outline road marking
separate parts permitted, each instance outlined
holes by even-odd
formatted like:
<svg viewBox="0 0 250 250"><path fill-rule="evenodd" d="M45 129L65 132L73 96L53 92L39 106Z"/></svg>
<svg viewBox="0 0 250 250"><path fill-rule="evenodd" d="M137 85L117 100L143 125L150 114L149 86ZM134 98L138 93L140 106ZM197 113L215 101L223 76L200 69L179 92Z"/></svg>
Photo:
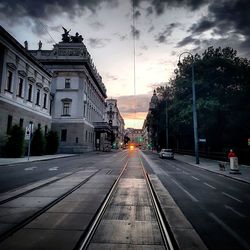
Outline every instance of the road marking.
<svg viewBox="0 0 250 250"><path fill-rule="evenodd" d="M31 171L37 168L38 167L29 167L24 169L26 171Z"/></svg>
<svg viewBox="0 0 250 250"><path fill-rule="evenodd" d="M245 249L249 249L250 247L250 245L242 238L233 230L222 221L213 213L209 213L209 216L213 218L222 228L228 232L231 236L237 240L238 244L239 244Z"/></svg>
<svg viewBox="0 0 250 250"><path fill-rule="evenodd" d="M221 193L228 197L232 199L241 203L242 203L244 202L238 199L233 196L231 196L231 195L224 192Z"/></svg>
<svg viewBox="0 0 250 250"><path fill-rule="evenodd" d="M119 160L122 161L128 156L126 154L124 157Z"/></svg>
<svg viewBox="0 0 250 250"><path fill-rule="evenodd" d="M192 200L195 202L198 202L198 199L197 199L191 194L183 187L177 182L173 179L171 178L172 181L183 191L188 195L191 199Z"/></svg>
<svg viewBox="0 0 250 250"><path fill-rule="evenodd" d="M198 181L199 181L199 179L193 176L191 176L192 178Z"/></svg>
<svg viewBox="0 0 250 250"><path fill-rule="evenodd" d="M54 171L58 170L58 167L51 167L53 168L49 168L48 171Z"/></svg>
<svg viewBox="0 0 250 250"><path fill-rule="evenodd" d="M185 171L181 171L185 174L188 175L189 173Z"/></svg>
<svg viewBox="0 0 250 250"><path fill-rule="evenodd" d="M231 206L225 205L225 208L230 210L239 216L243 218L246 218L246 216L237 211L233 208Z"/></svg>
<svg viewBox="0 0 250 250"><path fill-rule="evenodd" d="M217 188L205 182L204 184L209 187L213 189L215 189Z"/></svg>

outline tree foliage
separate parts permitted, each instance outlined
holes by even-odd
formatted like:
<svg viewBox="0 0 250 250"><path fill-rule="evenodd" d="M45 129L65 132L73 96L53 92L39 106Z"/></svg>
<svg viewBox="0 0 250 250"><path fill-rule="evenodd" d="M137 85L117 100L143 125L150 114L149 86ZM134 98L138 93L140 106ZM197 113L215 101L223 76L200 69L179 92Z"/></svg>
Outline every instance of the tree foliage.
<svg viewBox="0 0 250 250"><path fill-rule="evenodd" d="M46 154L55 154L57 152L59 144L59 140L58 135L56 131L49 131L47 135L46 136Z"/></svg>
<svg viewBox="0 0 250 250"><path fill-rule="evenodd" d="M31 145L31 155L35 156L39 156L44 154L45 150L45 139L42 131L41 128L37 128L32 136Z"/></svg>
<svg viewBox="0 0 250 250"><path fill-rule="evenodd" d="M156 112L159 116L164 117L164 106L162 103L167 101L168 105L169 129L172 146L176 148L193 149L193 131L192 108L192 86L191 82L192 76L192 61L194 64L194 74L196 90L196 101L198 121L198 130L199 138L206 138L207 141L205 150L216 151L224 151L231 147L249 153L247 146L247 138L250 138L250 61L244 58L238 57L236 51L231 48L216 48L210 47L201 55L197 54L193 57L187 56L179 63L174 76L170 81L168 87L164 89L159 88L158 95L161 96ZM158 130L164 130L162 122L158 116ZM158 144L161 144L159 136Z"/></svg>
<svg viewBox="0 0 250 250"><path fill-rule="evenodd" d="M22 157L24 154L25 149L24 140L24 131L20 126L16 125L14 125L11 130L10 133L9 137L4 148L4 155L8 157Z"/></svg>

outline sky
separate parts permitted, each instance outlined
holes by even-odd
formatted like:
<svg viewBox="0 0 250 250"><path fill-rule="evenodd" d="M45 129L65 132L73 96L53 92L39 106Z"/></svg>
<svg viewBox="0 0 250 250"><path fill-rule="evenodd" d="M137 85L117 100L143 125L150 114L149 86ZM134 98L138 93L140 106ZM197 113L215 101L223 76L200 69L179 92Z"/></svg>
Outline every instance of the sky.
<svg viewBox="0 0 250 250"><path fill-rule="evenodd" d="M70 34L73 35L77 32L83 36L85 44L107 89L108 98L116 98L118 102L118 107L127 127L141 128L148 111L149 103L155 87L166 84L173 75L181 53L185 51L193 53L202 53L208 46L221 47L230 46L238 51L238 56L250 58L250 0L244 0L42 0L38 1L22 0L0 0L0 24L22 44L26 39L29 44L29 49L37 49L39 40L41 40L43 45L42 49L52 49L53 45L61 41L62 28L71 29ZM135 53L135 68L134 65L134 51Z"/></svg>

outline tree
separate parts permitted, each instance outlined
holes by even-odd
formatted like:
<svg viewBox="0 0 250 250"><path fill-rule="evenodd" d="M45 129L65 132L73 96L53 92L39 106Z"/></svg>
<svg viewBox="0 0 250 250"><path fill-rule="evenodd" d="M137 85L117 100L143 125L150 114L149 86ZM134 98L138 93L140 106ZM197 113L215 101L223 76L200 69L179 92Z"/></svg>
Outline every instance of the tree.
<svg viewBox="0 0 250 250"><path fill-rule="evenodd" d="M25 149L24 140L24 131L20 126L16 125L14 125L11 130L10 133L9 137L4 148L5 155L8 157L22 157L24 154Z"/></svg>
<svg viewBox="0 0 250 250"><path fill-rule="evenodd" d="M57 152L59 144L59 140L58 135L56 131L49 131L47 135L46 136L46 154L55 154Z"/></svg>
<svg viewBox="0 0 250 250"><path fill-rule="evenodd" d="M240 152L246 150L249 154L249 148L247 148L247 138L250 138L250 97L250 61L244 58L238 57L236 51L231 48L217 48L209 47L200 55L196 54L194 57L197 114L198 118L198 128L199 138L206 138L206 148L200 149L219 152L223 152L232 147ZM159 96L164 98L160 99L156 116L152 119L158 119L159 126L154 128L159 135L157 140L160 145L163 137L158 132L163 130L161 116L164 121L164 106L160 102L167 100L168 106L169 128L169 133L176 148L192 150L194 149L192 110L192 86L191 82L192 76L192 56L187 56L179 63L174 76L169 82L168 88L164 89L160 86L158 92Z"/></svg>
<svg viewBox="0 0 250 250"><path fill-rule="evenodd" d="M35 156L43 155L45 151L45 139L43 134L41 130L41 128L37 128L34 133L31 140L31 155L37 155Z"/></svg>

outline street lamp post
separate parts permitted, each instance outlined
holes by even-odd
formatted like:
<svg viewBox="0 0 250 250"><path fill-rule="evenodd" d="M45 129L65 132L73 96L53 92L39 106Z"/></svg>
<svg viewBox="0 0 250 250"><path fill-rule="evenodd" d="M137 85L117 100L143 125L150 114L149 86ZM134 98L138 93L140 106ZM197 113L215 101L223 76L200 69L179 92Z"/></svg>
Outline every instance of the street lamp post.
<svg viewBox="0 0 250 250"><path fill-rule="evenodd" d="M180 54L179 58L179 62L180 62L180 58L184 53L191 55L192 61L192 102L193 120L194 138L195 154L196 160L196 164L199 164L199 153L198 136L197 120L196 103L195 85L194 78L194 59L193 55L189 52L184 52Z"/></svg>
<svg viewBox="0 0 250 250"><path fill-rule="evenodd" d="M168 129L168 112L167 107L168 109L167 100L166 98L166 148L169 148L169 144Z"/></svg>

